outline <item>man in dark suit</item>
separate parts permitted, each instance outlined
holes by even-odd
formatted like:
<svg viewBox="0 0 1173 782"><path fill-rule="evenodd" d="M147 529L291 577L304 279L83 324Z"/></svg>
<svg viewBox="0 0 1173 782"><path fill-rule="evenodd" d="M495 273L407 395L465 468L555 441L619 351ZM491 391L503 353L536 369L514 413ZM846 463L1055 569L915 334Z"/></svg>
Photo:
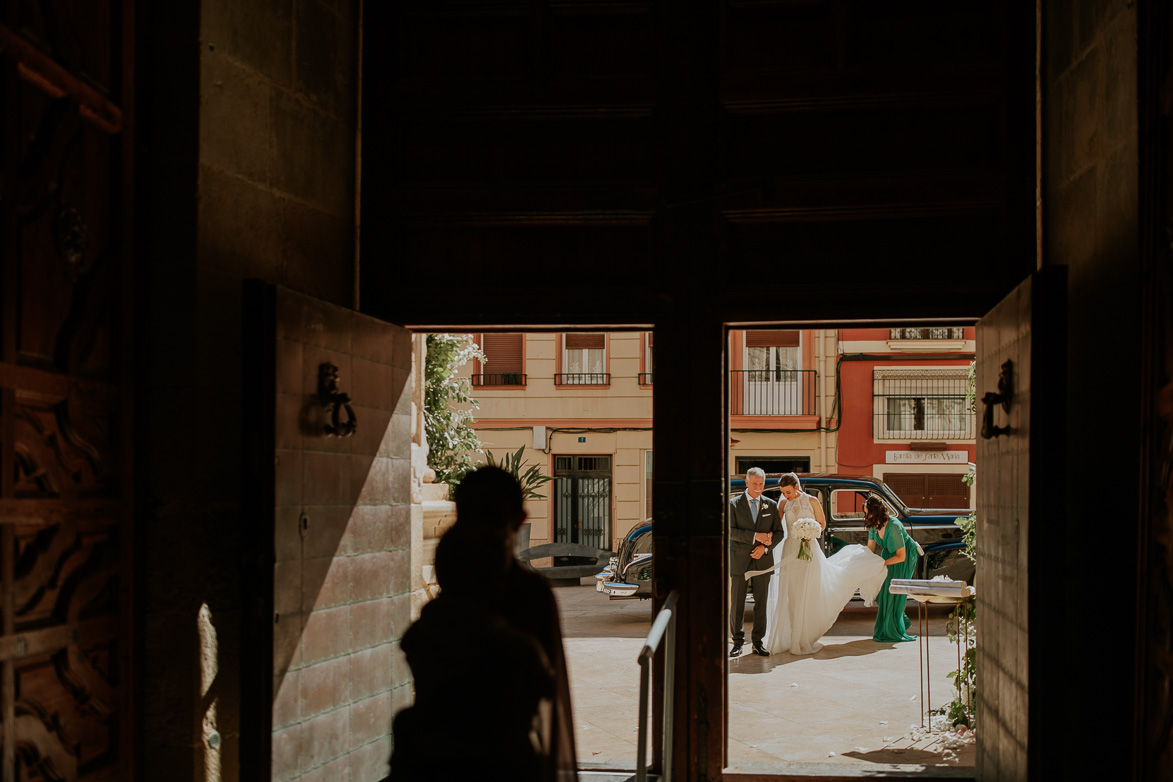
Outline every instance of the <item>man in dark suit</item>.
<svg viewBox="0 0 1173 782"><path fill-rule="evenodd" d="M765 485L765 472L756 466L746 472L746 491L731 498L729 505L729 562L731 603L730 612L730 630L733 646L729 656L740 657L744 640L744 618L747 589L746 573L750 571L767 570L773 567L772 551L786 537L785 525L775 501L762 495ZM767 603L769 592L770 574L763 574L751 577L755 602L753 614L752 646L754 654L770 656L763 644L767 623Z"/></svg>

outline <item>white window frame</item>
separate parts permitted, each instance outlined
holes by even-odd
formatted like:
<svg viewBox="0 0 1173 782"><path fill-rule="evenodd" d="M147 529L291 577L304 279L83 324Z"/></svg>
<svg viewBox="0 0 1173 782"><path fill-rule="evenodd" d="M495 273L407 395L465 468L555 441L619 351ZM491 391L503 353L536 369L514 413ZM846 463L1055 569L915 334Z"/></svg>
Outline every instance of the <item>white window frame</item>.
<svg viewBox="0 0 1173 782"><path fill-rule="evenodd" d="M576 348L572 349L565 347L568 334L564 333L561 339L563 384L599 385L602 383L589 383L584 380L569 377L576 374L607 376L607 353L609 341L606 332L591 332L603 334L603 348ZM599 370L584 369L576 371L571 369L571 356L577 354L585 368L589 365L588 354L593 351L597 351L601 354Z"/></svg>

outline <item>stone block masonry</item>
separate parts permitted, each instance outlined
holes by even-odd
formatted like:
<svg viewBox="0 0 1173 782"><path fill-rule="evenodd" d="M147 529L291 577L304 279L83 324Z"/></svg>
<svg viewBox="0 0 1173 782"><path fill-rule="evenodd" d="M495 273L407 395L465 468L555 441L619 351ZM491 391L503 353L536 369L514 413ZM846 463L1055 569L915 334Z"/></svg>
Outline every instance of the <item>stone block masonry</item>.
<svg viewBox="0 0 1173 782"><path fill-rule="evenodd" d="M410 703L410 675L397 643L410 622L410 534L396 528L410 525L410 471L408 449L388 446L387 439L410 428L409 407L399 403L411 391L404 368L410 368L410 337L404 330L383 323L384 340L354 339L356 331L371 328L370 318L279 289L277 375L288 385L279 385L277 411L296 412L298 425L279 432L276 460L292 467L277 471L278 527L274 581L275 622L272 759L273 779L282 781L315 779L378 780L387 774L393 713ZM324 359L338 366L340 386L363 411L357 422L364 437L337 438L324 434L324 413L316 403L317 373ZM279 531L294 522L296 529Z"/></svg>

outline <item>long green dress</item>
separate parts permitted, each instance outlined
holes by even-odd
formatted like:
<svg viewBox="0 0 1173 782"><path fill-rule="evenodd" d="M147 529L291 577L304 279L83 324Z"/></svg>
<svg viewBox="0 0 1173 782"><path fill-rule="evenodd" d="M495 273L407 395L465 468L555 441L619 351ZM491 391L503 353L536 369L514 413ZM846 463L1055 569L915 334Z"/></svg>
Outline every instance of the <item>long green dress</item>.
<svg viewBox="0 0 1173 782"><path fill-rule="evenodd" d="M890 594L889 587L892 578L904 579L913 577L917 560L917 550L914 542L899 520L890 517L881 539L874 528L869 531L869 540L876 540L876 550L885 560L891 559L901 547L907 551L905 561L887 566L888 574L877 598L878 611L872 640L880 642L895 642L916 640L916 636L909 635L907 631L911 623L906 613L907 596Z"/></svg>

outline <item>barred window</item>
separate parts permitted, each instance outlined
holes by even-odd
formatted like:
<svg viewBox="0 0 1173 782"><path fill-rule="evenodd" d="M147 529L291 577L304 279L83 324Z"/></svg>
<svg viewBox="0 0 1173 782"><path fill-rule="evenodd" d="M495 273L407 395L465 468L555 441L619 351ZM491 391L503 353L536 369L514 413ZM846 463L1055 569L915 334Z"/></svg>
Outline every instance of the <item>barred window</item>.
<svg viewBox="0 0 1173 782"><path fill-rule="evenodd" d="M967 370L964 366L943 368L907 369L874 369L874 400L875 438L882 439L925 440L930 439L968 439L974 437L975 415L970 411L966 396L966 380Z"/></svg>
<svg viewBox="0 0 1173 782"><path fill-rule="evenodd" d="M890 328L890 340L964 340L964 327L932 327L930 328Z"/></svg>

